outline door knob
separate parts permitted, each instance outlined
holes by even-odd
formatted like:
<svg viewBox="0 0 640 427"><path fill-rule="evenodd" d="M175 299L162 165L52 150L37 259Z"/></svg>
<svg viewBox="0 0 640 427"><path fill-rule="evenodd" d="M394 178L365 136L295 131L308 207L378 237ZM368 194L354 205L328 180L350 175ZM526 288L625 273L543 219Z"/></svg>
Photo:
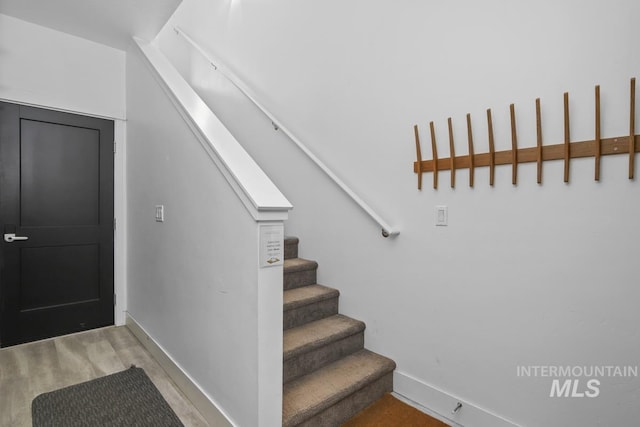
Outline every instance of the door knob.
<svg viewBox="0 0 640 427"><path fill-rule="evenodd" d="M16 241L21 241L28 240L28 237L26 236L16 236L15 233L5 233L4 236L4 241L10 243Z"/></svg>

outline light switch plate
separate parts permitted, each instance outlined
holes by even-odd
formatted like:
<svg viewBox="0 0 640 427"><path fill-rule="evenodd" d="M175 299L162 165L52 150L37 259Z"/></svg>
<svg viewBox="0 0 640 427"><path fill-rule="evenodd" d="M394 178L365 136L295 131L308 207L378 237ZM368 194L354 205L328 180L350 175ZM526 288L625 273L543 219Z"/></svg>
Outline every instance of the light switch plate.
<svg viewBox="0 0 640 427"><path fill-rule="evenodd" d="M436 206L436 210L435 223L436 226L447 226L448 224L448 207L446 206Z"/></svg>
<svg viewBox="0 0 640 427"><path fill-rule="evenodd" d="M156 205L155 208L155 220L158 222L164 222L164 205Z"/></svg>

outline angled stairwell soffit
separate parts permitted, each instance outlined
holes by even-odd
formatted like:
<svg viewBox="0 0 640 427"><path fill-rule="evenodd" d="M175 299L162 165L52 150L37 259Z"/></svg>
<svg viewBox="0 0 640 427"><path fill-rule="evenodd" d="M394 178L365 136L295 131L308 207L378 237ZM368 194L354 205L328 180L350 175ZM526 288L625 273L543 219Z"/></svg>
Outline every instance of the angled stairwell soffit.
<svg viewBox="0 0 640 427"><path fill-rule="evenodd" d="M121 50L126 50L134 35L146 40L152 40L174 12L182 0L55 0L0 0L0 13L99 43Z"/></svg>

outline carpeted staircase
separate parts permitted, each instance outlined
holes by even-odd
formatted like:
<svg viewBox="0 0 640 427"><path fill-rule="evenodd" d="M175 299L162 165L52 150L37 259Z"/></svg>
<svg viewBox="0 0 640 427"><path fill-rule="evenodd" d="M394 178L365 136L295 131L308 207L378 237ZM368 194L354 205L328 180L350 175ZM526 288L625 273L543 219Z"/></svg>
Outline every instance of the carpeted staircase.
<svg viewBox="0 0 640 427"><path fill-rule="evenodd" d="M285 238L284 295L283 404L283 427L302 426L308 427L312 426L327 427L338 426L388 392L392 391L395 363L389 359L364 349L364 323L337 313L339 291L316 283L316 274L318 266L316 262L298 258L298 238Z"/></svg>

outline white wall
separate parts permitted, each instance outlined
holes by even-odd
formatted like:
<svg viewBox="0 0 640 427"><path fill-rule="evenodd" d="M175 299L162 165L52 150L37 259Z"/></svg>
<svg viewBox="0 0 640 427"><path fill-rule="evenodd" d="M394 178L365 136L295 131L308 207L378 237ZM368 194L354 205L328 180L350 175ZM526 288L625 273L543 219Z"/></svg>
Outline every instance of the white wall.
<svg viewBox="0 0 640 427"><path fill-rule="evenodd" d="M251 215L193 133L142 60L139 52L131 50L127 56L127 105L128 113L127 142L128 262L128 313L235 426L271 426L281 424L281 353L276 350L282 346L282 266L259 269L259 223ZM155 205L164 205L165 222L155 222Z"/></svg>
<svg viewBox="0 0 640 427"><path fill-rule="evenodd" d="M535 164L520 165L519 186L512 186L509 166L497 168L495 188L489 188L487 168L476 170L476 188L467 187L467 172L459 171L456 189L449 189L449 173L441 173L439 191L431 190L431 174L426 174L422 193L415 188L413 124L421 125L424 157L429 159L428 121L437 122L440 156L448 156L446 118L454 117L457 153L466 153L465 113L472 113L477 153L488 151L485 108L493 108L497 150L510 148L508 105L515 102L521 146L535 146L535 98L541 96L545 144L562 143L562 93L570 91L573 140L593 138L593 86L602 85L603 137L628 133L628 84L640 71L636 17L640 15L640 4L634 0L513 2L508 0L429 2L366 1L340 2L185 0L158 39L161 46L295 206L286 231L301 238L301 255L320 261L319 281L341 290L341 312L366 321L366 346L397 361L403 391L419 401L421 393L434 399L421 402L447 416L459 398L466 405L455 419L465 425L499 425L487 412L526 426L563 426L634 425L640 415L639 378L603 378L598 398L549 398L551 378L517 378L517 365L636 365L640 354L637 273L634 248L640 237L640 182L627 180L626 156L604 157L601 183L593 182L593 160L572 160L570 185L562 183L562 162L544 163L544 185L536 185ZM381 239L378 228L284 137L271 128L268 120L209 68L170 28L176 23L210 51L223 58L292 130L402 234L396 240ZM442 204L449 206L449 227L434 227L434 206Z"/></svg>
<svg viewBox="0 0 640 427"><path fill-rule="evenodd" d="M11 17L0 14L0 98L7 101L46 107L83 114L118 119L125 119L125 52L116 49Z"/></svg>

